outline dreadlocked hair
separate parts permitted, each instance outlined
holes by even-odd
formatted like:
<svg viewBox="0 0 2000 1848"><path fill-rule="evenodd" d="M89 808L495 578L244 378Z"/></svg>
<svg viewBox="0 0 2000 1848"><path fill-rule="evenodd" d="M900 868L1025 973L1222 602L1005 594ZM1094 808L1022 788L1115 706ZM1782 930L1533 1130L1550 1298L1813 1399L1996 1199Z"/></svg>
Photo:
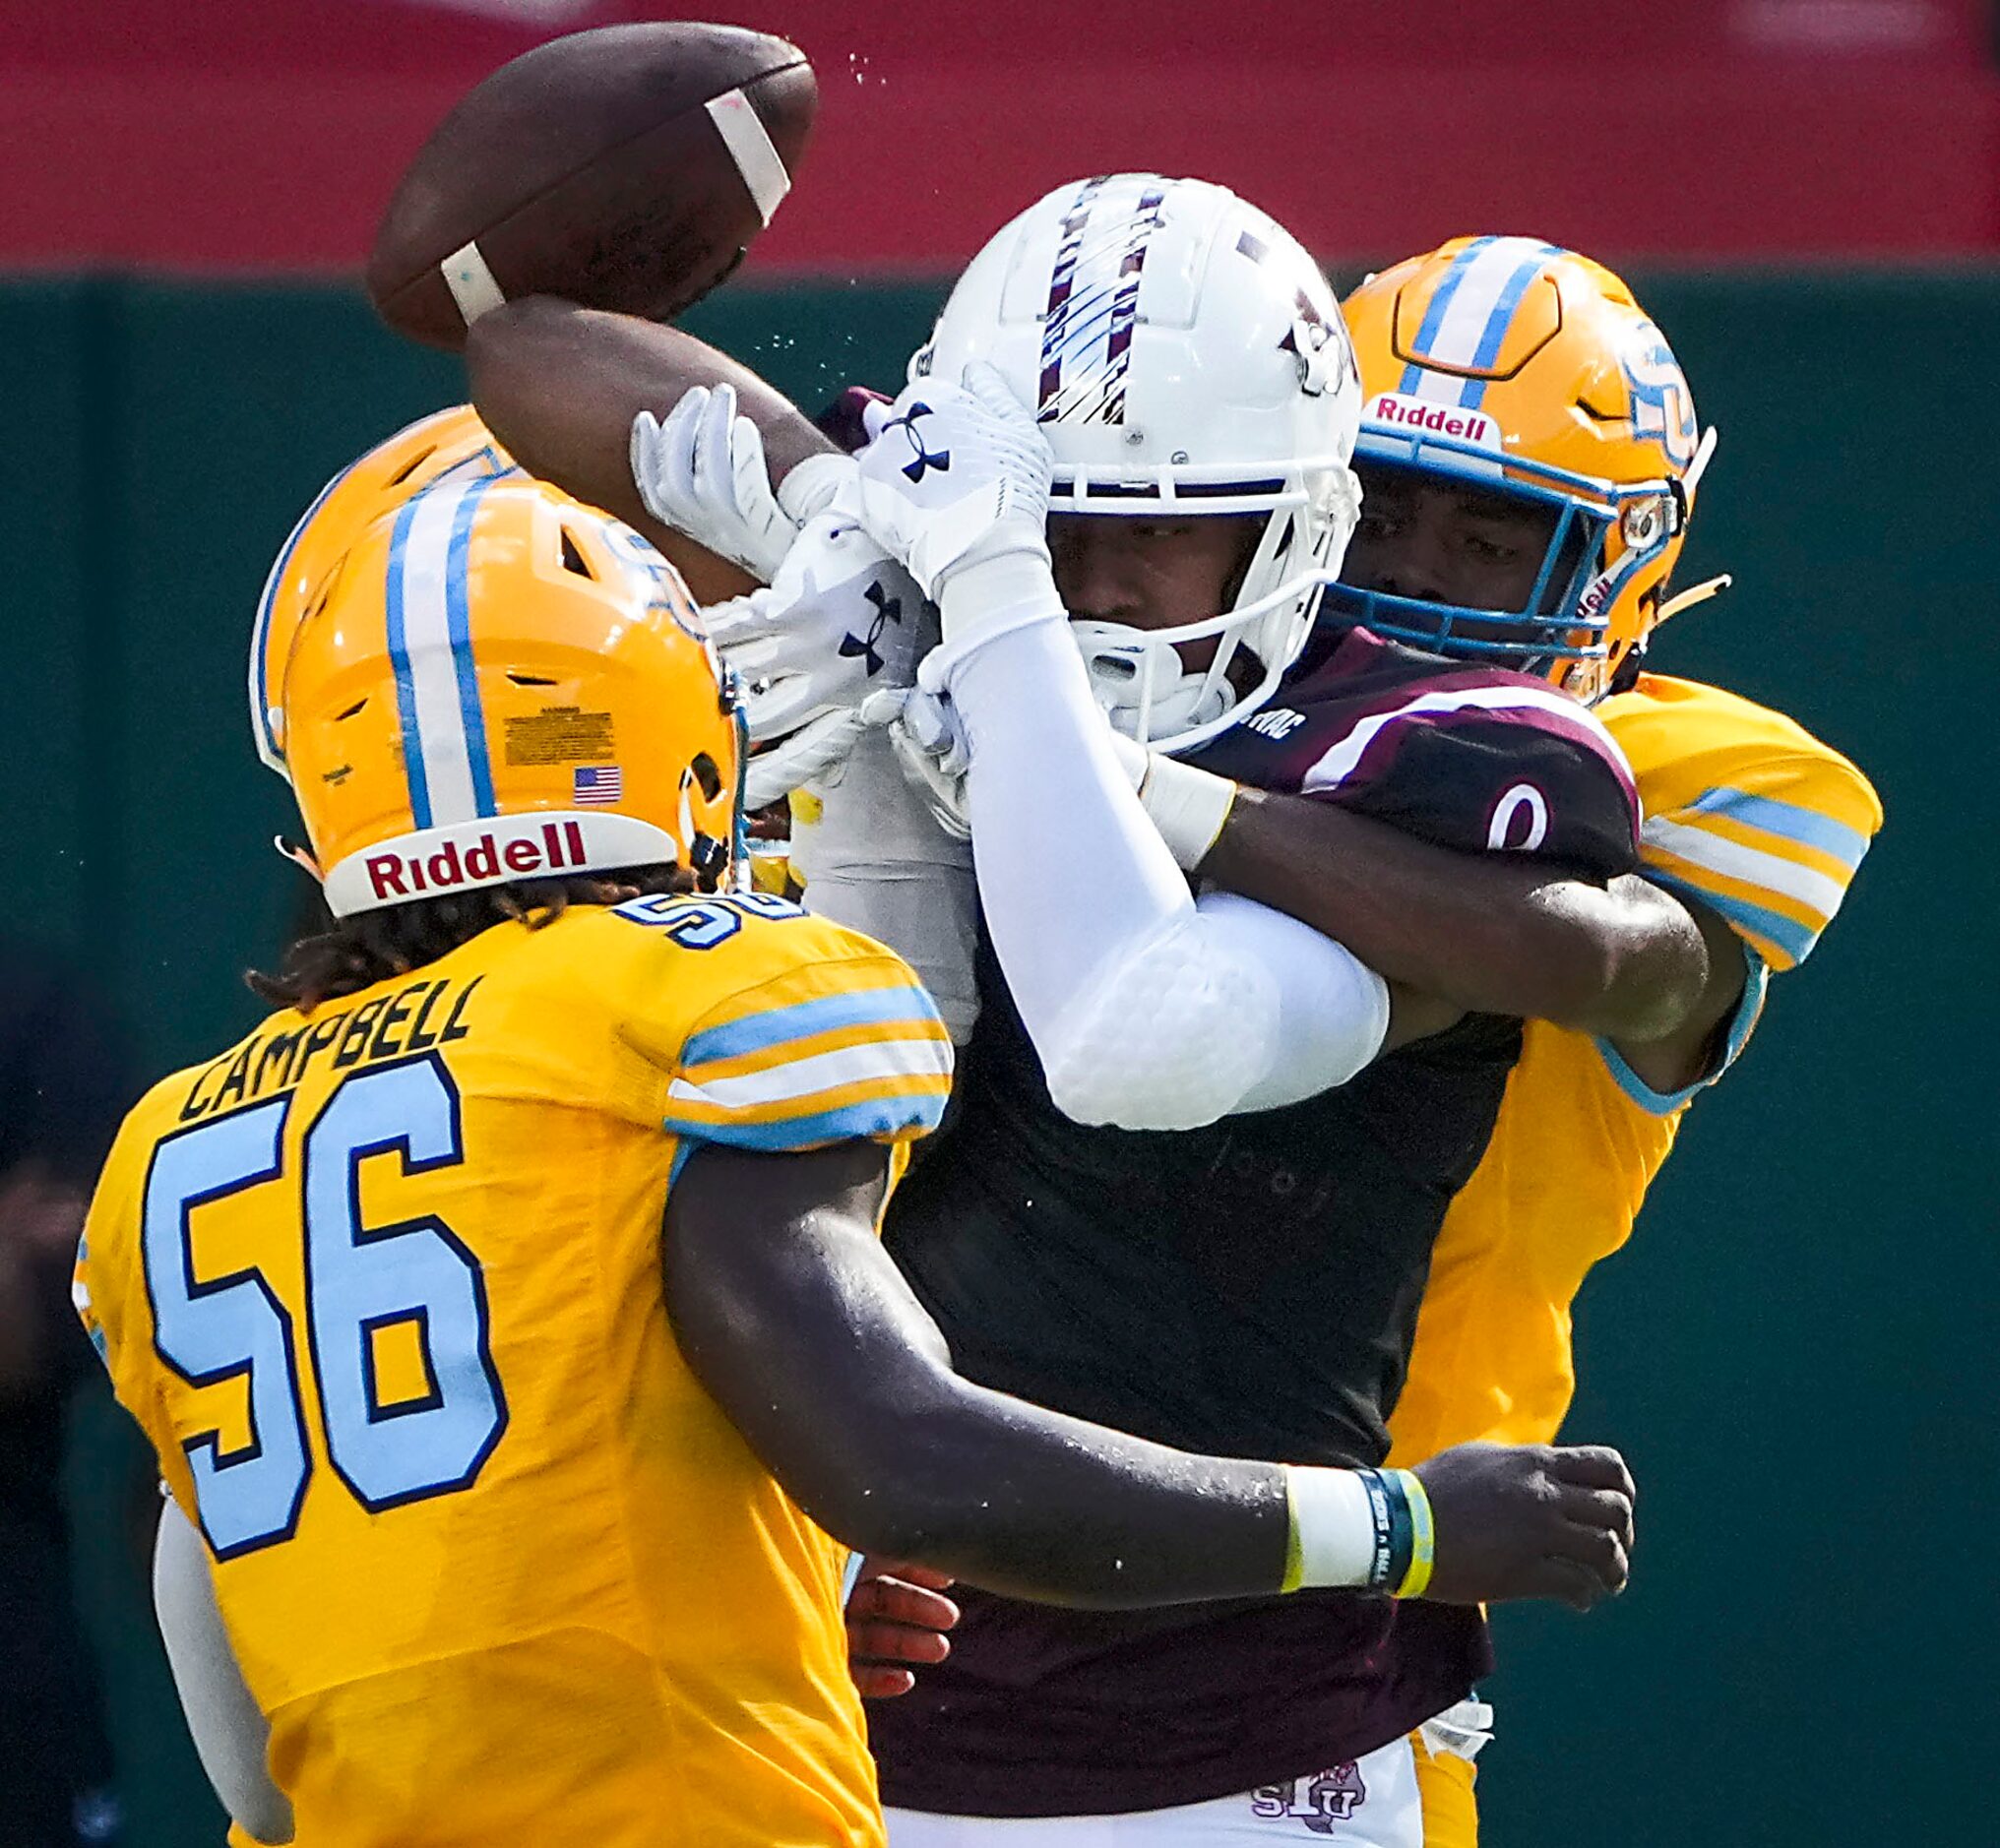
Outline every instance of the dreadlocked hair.
<svg viewBox="0 0 2000 1848"><path fill-rule="evenodd" d="M514 882L455 894L433 896L332 920L328 929L299 937L289 947L277 973L247 970L244 981L260 1000L307 1015L317 1007L414 971L502 923L518 923L532 931L546 927L573 905L615 905L643 895L691 893L699 886L694 873L668 862L585 876Z"/></svg>

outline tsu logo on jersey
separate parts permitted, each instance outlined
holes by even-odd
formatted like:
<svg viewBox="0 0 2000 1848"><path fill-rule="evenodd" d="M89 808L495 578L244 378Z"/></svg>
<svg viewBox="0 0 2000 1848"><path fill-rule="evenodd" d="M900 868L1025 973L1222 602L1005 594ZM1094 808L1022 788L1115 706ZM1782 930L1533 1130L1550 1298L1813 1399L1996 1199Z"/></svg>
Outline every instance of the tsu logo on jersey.
<svg viewBox="0 0 2000 1848"><path fill-rule="evenodd" d="M1252 1794L1252 1816L1260 1820L1299 1822L1312 1834L1333 1835L1339 1822L1349 1819L1367 1796L1366 1786L1354 1761L1344 1762L1307 1778L1292 1779L1257 1788Z"/></svg>
<svg viewBox="0 0 2000 1848"><path fill-rule="evenodd" d="M1698 448L1699 431L1691 397L1682 370L1657 328L1649 321L1637 323L1621 356L1632 397L1632 422L1638 435L1658 441L1677 469L1691 465Z"/></svg>

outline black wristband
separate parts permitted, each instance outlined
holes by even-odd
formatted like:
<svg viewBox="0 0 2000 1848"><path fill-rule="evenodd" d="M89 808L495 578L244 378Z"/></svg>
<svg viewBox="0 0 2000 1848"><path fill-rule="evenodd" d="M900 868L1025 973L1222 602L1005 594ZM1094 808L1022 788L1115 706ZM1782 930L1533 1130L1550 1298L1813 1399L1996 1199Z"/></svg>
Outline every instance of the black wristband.
<svg viewBox="0 0 2000 1848"><path fill-rule="evenodd" d="M1366 1587L1371 1590L1394 1593L1406 1581L1414 1555L1414 1522L1402 1482L1396 1474L1364 1466L1356 1471L1366 1492L1374 1528L1374 1544Z"/></svg>

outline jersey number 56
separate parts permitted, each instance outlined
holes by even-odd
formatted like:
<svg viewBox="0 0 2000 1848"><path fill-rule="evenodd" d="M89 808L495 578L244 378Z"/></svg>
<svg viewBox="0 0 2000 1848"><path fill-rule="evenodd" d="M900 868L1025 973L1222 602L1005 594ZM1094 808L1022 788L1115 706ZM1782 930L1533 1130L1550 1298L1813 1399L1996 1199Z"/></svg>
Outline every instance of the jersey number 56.
<svg viewBox="0 0 2000 1848"><path fill-rule="evenodd" d="M313 1470L293 1318L257 1268L196 1281L190 1242L190 1216L203 1205L253 1188L287 1182L298 1190L303 1229L304 1319L327 1458L342 1483L370 1512L470 1487L504 1431L508 1411L489 1349L487 1302L479 1263L443 1220L431 1215L369 1228L360 1221L360 1166L371 1157L398 1155L407 1175L463 1160L458 1090L441 1059L433 1053L355 1074L334 1092L301 1138L298 1174L286 1175L283 1156L289 1094L212 1120L159 1143L145 1192L143 1249L156 1352L179 1377L196 1386L245 1377L249 1407L249 1442L225 1452L218 1430L184 1440L202 1527L219 1559L287 1539L295 1528ZM377 1334L397 1324L412 1324L426 1390L386 1404L377 1396Z"/></svg>

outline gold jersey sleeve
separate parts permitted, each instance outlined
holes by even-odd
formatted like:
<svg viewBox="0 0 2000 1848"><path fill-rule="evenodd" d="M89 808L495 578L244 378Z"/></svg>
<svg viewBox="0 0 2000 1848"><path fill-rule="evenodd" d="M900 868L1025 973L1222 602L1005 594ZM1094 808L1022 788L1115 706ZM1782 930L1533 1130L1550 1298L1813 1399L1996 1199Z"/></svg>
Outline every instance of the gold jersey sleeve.
<svg viewBox="0 0 2000 1848"><path fill-rule="evenodd" d="M1652 1091L1607 1042L1532 1020L1483 1161L1452 1205L1438 1239L1405 1387L1392 1420L1393 1461L1406 1465L1460 1441L1544 1443L1553 1440L1573 1398L1572 1305L1589 1267L1624 1245L1693 1095L1728 1071L1760 1016L1769 976L1803 961L1839 909L1883 816L1875 791L1855 766L1783 715L1700 683L1644 674L1635 688L1594 708L1631 763L1644 812L1642 857L1647 875L1715 908L1748 951L1748 981L1710 1070L1698 1083L1671 1094Z"/></svg>
<svg viewBox="0 0 2000 1848"><path fill-rule="evenodd" d="M662 1307L659 1228L673 1174L702 1140L778 1152L862 1137L899 1148L936 1123L950 1081L950 1042L907 967L882 947L765 895L576 909L541 930L504 924L406 978L299 1016L280 1014L220 1058L156 1085L125 1125L94 1201L78 1265L77 1301L122 1399L150 1436L169 1490L206 1535L230 1642L272 1727L271 1769L297 1814L299 1848L413 1843L875 1844L881 1828L862 1718L848 1679L838 1584L845 1554L789 1503L680 1359Z"/></svg>

